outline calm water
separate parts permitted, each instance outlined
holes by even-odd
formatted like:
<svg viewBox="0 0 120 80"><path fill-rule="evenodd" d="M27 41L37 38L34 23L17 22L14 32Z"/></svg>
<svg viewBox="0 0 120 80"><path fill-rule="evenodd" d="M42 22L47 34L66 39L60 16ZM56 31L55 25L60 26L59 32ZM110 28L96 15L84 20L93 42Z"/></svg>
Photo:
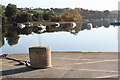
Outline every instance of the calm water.
<svg viewBox="0 0 120 80"><path fill-rule="evenodd" d="M47 32L40 34L39 34L32 32L32 34L26 35L19 34L20 37L17 44L10 46L7 41L5 36L4 40L4 44L0 50L2 49L2 53L14 54L15 53L29 53L28 48L34 46L50 46L53 52L54 51L74 51L91 52L118 52L118 44L117 35L118 26L114 27L115 26L110 26L106 28L107 27L102 26L98 27L97 29L97 27L89 29L84 29L80 30L77 34L70 34L72 33L72 29L71 31L65 31L65 30L53 32Z"/></svg>

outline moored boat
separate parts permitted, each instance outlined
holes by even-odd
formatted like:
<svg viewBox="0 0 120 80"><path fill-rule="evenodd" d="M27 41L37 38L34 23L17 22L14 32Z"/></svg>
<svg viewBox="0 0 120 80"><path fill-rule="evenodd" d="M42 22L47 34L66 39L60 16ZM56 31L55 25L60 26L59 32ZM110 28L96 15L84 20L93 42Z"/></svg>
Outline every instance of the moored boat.
<svg viewBox="0 0 120 80"><path fill-rule="evenodd" d="M111 22L110 25L119 26L120 24L120 22Z"/></svg>

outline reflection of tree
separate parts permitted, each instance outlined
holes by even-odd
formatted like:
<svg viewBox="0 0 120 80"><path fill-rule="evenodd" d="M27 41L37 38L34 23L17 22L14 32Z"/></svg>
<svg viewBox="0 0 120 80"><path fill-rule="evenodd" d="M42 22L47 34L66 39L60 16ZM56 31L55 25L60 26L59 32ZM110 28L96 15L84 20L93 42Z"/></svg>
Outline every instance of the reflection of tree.
<svg viewBox="0 0 120 80"><path fill-rule="evenodd" d="M77 23L77 26L75 27L74 28L70 26L70 23L64 23L66 24L61 24L61 26L59 27L51 26L47 26L46 32L59 32L63 31L70 32L72 34L77 35L77 33L81 30L82 24L81 23ZM34 30L35 30L35 29L34 28ZM37 31L37 30L36 29L36 31Z"/></svg>
<svg viewBox="0 0 120 80"><path fill-rule="evenodd" d="M19 28L15 26L9 27L11 26L3 26L2 31L2 37L0 34L0 41L3 43L0 43L0 47L2 47L3 44L4 46L4 38L6 37L7 40L9 45L12 45L10 46L17 44L20 37L19 36L20 34L24 35L23 34L27 35L32 33L32 32L40 34L44 33L55 32L62 32L60 31L68 32L74 35L76 35L81 31L85 29L90 30L90 28L94 27L92 28L97 28L103 26L106 28L108 28L110 23L108 22L102 21L104 22L88 22L92 24L92 27L89 28L86 28L86 25L84 25L88 23L77 23L75 27L71 27L70 24L71 23L63 23L59 25L61 26L57 27L54 25L52 25L52 24L46 27L46 31L39 33L39 32L41 29L40 28L36 26L37 27L33 26L35 27L26 27L22 29Z"/></svg>
<svg viewBox="0 0 120 80"><path fill-rule="evenodd" d="M82 24L77 24L77 26L69 33L76 35L79 33L79 30L80 32L83 24L81 23Z"/></svg>
<svg viewBox="0 0 120 80"><path fill-rule="evenodd" d="M56 31L56 27L54 26L47 26L46 28L46 32L55 32Z"/></svg>
<svg viewBox="0 0 120 80"><path fill-rule="evenodd" d="M17 44L20 37L19 37L17 32L13 31L15 32L8 33L6 36L6 40L7 40L9 45L11 46Z"/></svg>
<svg viewBox="0 0 120 80"><path fill-rule="evenodd" d="M21 34L23 34L28 35L32 33L32 28L26 27L21 30Z"/></svg>
<svg viewBox="0 0 120 80"><path fill-rule="evenodd" d="M93 28L97 28L103 26L106 28L108 28L110 26L110 22L106 21L98 21L96 22L90 22L93 24Z"/></svg>
<svg viewBox="0 0 120 80"><path fill-rule="evenodd" d="M81 29L82 30L86 29L88 30L92 29L90 28L92 27L88 26L88 23L83 23Z"/></svg>
<svg viewBox="0 0 120 80"><path fill-rule="evenodd" d="M20 29L15 26L3 26L2 29L2 36L0 36L0 42L1 40L0 46L1 48L4 44L4 40L5 36L7 41L8 41L8 44L12 46L13 45L17 44L20 37L19 36L20 34L24 34L27 35L32 33L32 28L28 28L28 27L21 29ZM2 37L2 38L1 39L1 37Z"/></svg>
<svg viewBox="0 0 120 80"><path fill-rule="evenodd" d="M71 25L68 24L64 24L60 26L62 27L58 28L62 31L66 31L70 32L73 28L69 26Z"/></svg>

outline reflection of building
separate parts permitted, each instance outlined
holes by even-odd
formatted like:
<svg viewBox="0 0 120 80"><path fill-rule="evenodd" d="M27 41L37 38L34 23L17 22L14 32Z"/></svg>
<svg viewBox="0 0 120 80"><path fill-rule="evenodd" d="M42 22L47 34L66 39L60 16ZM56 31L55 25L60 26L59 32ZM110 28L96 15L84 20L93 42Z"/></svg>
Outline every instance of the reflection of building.
<svg viewBox="0 0 120 80"><path fill-rule="evenodd" d="M70 25L70 27L75 28L76 27L76 23L75 22L71 22Z"/></svg>
<svg viewBox="0 0 120 80"><path fill-rule="evenodd" d="M86 29L89 30L93 27L92 23L83 23L83 25L81 29L82 30Z"/></svg>
<svg viewBox="0 0 120 80"><path fill-rule="evenodd" d="M98 21L96 22L90 22L93 24L93 28L97 28L102 26L106 27L106 28L110 26L110 22L108 21Z"/></svg>
<svg viewBox="0 0 120 80"><path fill-rule="evenodd" d="M34 26L33 28L33 32L38 33L44 33L42 32L46 31L46 26L45 26L41 24L38 25L40 26Z"/></svg>
<svg viewBox="0 0 120 80"><path fill-rule="evenodd" d="M120 22L111 22L110 25L117 26L119 26L120 24Z"/></svg>
<svg viewBox="0 0 120 80"><path fill-rule="evenodd" d="M60 27L60 23L54 23L56 24L52 24L51 26L56 27Z"/></svg>
<svg viewBox="0 0 120 80"><path fill-rule="evenodd" d="M22 29L26 27L24 24L20 24L19 23L18 28Z"/></svg>
<svg viewBox="0 0 120 80"><path fill-rule="evenodd" d="M108 21L90 21L92 22L84 23L83 24L81 30L88 29L86 30L90 30L92 28L98 28L102 26L105 26L103 27L108 28L110 26L110 22Z"/></svg>
<svg viewBox="0 0 120 80"><path fill-rule="evenodd" d="M25 24L26 27L30 27L34 25L33 24L29 22Z"/></svg>

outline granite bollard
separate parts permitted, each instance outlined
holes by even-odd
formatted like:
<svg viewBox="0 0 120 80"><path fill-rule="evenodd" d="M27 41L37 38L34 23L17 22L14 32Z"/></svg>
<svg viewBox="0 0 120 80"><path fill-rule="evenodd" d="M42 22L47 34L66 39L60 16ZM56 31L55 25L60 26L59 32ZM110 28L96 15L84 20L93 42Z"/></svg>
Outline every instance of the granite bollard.
<svg viewBox="0 0 120 80"><path fill-rule="evenodd" d="M52 67L51 62L51 51L50 47L44 46L39 46L37 47L30 47L29 50L30 63L32 68L48 68Z"/></svg>

